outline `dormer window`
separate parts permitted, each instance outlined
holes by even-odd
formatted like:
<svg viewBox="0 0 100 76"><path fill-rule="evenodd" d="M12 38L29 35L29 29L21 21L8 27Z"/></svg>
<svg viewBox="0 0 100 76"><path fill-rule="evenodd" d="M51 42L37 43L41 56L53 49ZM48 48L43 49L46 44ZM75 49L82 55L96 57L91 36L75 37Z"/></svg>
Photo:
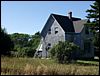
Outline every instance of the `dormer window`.
<svg viewBox="0 0 100 76"><path fill-rule="evenodd" d="M48 34L51 34L51 29L49 29L48 32Z"/></svg>
<svg viewBox="0 0 100 76"><path fill-rule="evenodd" d="M58 27L55 27L55 34L59 33L58 32Z"/></svg>

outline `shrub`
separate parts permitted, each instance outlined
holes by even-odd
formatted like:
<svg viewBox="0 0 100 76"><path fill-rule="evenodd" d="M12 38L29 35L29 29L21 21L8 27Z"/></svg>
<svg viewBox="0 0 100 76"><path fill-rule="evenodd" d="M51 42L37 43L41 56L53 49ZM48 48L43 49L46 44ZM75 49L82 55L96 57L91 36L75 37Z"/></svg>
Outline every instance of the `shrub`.
<svg viewBox="0 0 100 76"><path fill-rule="evenodd" d="M50 54L51 58L55 58L59 63L62 63L71 62L71 61L76 59L75 55L76 57L76 53L79 49L79 47L73 43L71 42L66 41L64 42L59 41L59 43L52 48L50 50Z"/></svg>

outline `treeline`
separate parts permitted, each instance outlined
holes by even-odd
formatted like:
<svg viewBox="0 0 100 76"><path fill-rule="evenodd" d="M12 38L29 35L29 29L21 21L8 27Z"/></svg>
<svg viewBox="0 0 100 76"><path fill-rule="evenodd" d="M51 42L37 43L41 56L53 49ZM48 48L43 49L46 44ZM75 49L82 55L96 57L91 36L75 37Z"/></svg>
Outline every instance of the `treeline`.
<svg viewBox="0 0 100 76"><path fill-rule="evenodd" d="M11 36L7 34L6 30L1 28L0 43L0 47L1 55L8 55L6 56L10 55L10 50L13 50L14 46L14 44L10 37Z"/></svg>
<svg viewBox="0 0 100 76"><path fill-rule="evenodd" d="M40 41L40 32L38 32L33 35L26 34L20 33L6 34L8 33L4 31L6 30L1 28L1 39L0 44L1 42L1 49L0 47L1 53L1 55L13 56L18 57L33 57L37 47L38 47L38 45Z"/></svg>
<svg viewBox="0 0 100 76"><path fill-rule="evenodd" d="M33 57L37 47L38 47L38 45L40 41L40 33L38 32L33 35L23 34L16 33L12 34L7 34L7 32L5 31L6 30L1 28L1 32L0 41L1 45L0 47L1 55L6 55L20 57L27 57L25 56L29 57ZM89 22L84 25L89 28L89 31L93 33L93 38L91 38L91 40L93 43L95 47L95 52L94 52L96 56L99 56L100 51L99 48L99 34L100 36L99 31L99 2L95 1L91 6L90 4L91 8L86 10L87 16L86 16L89 21ZM92 22L91 20L92 18Z"/></svg>

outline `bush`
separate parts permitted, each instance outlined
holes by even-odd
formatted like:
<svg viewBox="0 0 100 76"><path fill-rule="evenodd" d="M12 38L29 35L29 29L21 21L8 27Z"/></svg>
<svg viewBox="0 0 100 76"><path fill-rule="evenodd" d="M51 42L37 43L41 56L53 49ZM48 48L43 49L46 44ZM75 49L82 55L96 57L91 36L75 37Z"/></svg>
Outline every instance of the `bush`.
<svg viewBox="0 0 100 76"><path fill-rule="evenodd" d="M8 56L10 56L11 49L12 51L14 47L14 44L9 35L6 31L4 27L4 29L1 28L1 32L0 39L1 46L0 47L1 55Z"/></svg>
<svg viewBox="0 0 100 76"><path fill-rule="evenodd" d="M13 52L12 50L11 55L11 56L18 57L33 57L36 50L33 48L29 47L26 47L22 48L17 48L18 51Z"/></svg>
<svg viewBox="0 0 100 76"><path fill-rule="evenodd" d="M59 43L52 48L50 50L50 54L51 58L55 58L59 63L63 63L70 62L73 60L76 60L76 54L79 49L79 47L73 43L71 42L66 41L64 42L59 41Z"/></svg>

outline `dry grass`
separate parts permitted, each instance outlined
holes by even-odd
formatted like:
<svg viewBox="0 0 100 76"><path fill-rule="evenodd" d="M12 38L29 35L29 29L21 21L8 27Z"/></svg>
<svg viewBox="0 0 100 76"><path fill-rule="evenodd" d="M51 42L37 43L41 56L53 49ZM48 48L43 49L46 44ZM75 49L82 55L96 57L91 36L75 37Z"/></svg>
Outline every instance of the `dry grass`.
<svg viewBox="0 0 100 76"><path fill-rule="evenodd" d="M5 58L1 58L1 75L99 75L99 64L98 66L92 65L94 66L88 65L87 66L76 64L59 64L57 63L53 60L41 59L25 58L9 58L3 57Z"/></svg>

